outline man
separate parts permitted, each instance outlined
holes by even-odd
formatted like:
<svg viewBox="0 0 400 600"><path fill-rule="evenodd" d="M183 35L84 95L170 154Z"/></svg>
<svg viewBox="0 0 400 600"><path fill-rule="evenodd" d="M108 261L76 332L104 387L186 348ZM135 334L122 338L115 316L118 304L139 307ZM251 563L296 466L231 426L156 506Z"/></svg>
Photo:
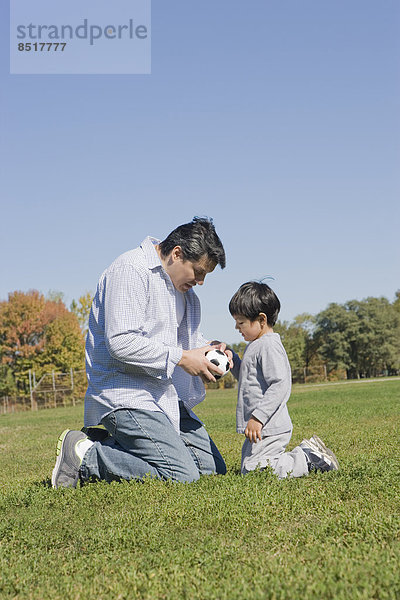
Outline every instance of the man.
<svg viewBox="0 0 400 600"><path fill-rule="evenodd" d="M211 219L194 218L191 223L178 226L163 242L147 237L139 247L118 257L101 276L91 310L86 347L86 364L88 387L85 399L85 427L103 425L110 435L102 441L92 441L82 432L65 430L58 439L57 460L52 475L52 487L75 487L79 481L101 480L142 479L145 475L187 482L197 480L201 474L226 473L225 464L217 448L191 409L205 398L204 382L215 381L214 375L222 372L204 356L214 346L224 350L226 345L215 342L212 347L199 331L200 317L200 303L192 287L203 284L205 277L219 265L225 268L225 253Z"/></svg>

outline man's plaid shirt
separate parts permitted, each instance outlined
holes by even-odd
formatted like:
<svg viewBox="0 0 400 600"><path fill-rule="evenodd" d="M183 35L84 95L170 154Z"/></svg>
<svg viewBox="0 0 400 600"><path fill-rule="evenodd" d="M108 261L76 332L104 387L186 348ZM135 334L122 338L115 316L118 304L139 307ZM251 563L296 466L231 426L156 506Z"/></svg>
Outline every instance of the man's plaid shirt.
<svg viewBox="0 0 400 600"><path fill-rule="evenodd" d="M182 400L189 410L204 399L205 391L201 378L191 376L177 365L181 358L183 349L191 349L204 346L208 343L199 331L200 317L200 302L192 288L185 293L186 311L179 326L176 311L176 291L170 278L163 268L154 246L159 241L149 237L137 248L119 256L101 276L92 305L86 344L86 368L88 380L88 387L85 398L85 427L99 424L102 418L114 410L122 408L138 408L164 412L179 432L179 412L178 401Z"/></svg>

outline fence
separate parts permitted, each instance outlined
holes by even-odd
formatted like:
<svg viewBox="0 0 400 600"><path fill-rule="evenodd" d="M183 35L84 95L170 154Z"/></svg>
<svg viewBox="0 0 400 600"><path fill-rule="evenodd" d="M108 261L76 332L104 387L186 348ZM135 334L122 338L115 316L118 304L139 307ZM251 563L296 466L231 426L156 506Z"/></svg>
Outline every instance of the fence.
<svg viewBox="0 0 400 600"><path fill-rule="evenodd" d="M23 396L9 395L0 399L0 414L10 413L29 410L33 411L44 408L54 408L60 406L74 405L82 401L87 385L86 374L84 370L78 371L71 369L69 373L59 373L53 372L44 374L37 383L34 371L29 371L29 380L30 396Z"/></svg>

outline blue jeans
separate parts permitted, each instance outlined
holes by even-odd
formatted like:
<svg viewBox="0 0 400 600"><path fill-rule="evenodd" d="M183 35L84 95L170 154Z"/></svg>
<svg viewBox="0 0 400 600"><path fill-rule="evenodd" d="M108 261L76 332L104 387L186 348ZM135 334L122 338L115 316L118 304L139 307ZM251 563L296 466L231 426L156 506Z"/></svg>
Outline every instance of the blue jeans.
<svg viewBox="0 0 400 600"><path fill-rule="evenodd" d="M226 474L226 467L224 461L216 446L201 423L191 416L180 402L180 436L164 413L138 409L119 409L106 416L101 422L112 436L103 442L95 442L85 455L80 468L80 475L83 482L99 479L107 481L141 479L147 475L158 478L186 482L196 481L203 474Z"/></svg>

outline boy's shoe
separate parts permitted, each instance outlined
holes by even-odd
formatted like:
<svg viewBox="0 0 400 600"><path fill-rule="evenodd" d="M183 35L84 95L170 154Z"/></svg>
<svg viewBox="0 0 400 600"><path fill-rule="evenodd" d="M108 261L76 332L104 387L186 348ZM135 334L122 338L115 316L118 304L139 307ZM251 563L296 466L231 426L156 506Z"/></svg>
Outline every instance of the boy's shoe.
<svg viewBox="0 0 400 600"><path fill-rule="evenodd" d="M338 471L339 467L339 463L335 455L324 443L318 436L314 434L310 439L310 442L314 444L317 448L318 449L328 455Z"/></svg>
<svg viewBox="0 0 400 600"><path fill-rule="evenodd" d="M56 463L52 473L52 486L55 490L60 487L76 487L79 480L79 469L82 462L82 458L77 451L78 444L84 440L87 440L87 436L83 432L70 430L66 429L60 436L57 443L57 448L56 452L57 456Z"/></svg>
<svg viewBox="0 0 400 600"><path fill-rule="evenodd" d="M331 455L324 451L311 440L304 439L301 443L300 446L306 455L309 471L314 470L325 471L338 470L339 466L338 462L334 454L330 451Z"/></svg>

